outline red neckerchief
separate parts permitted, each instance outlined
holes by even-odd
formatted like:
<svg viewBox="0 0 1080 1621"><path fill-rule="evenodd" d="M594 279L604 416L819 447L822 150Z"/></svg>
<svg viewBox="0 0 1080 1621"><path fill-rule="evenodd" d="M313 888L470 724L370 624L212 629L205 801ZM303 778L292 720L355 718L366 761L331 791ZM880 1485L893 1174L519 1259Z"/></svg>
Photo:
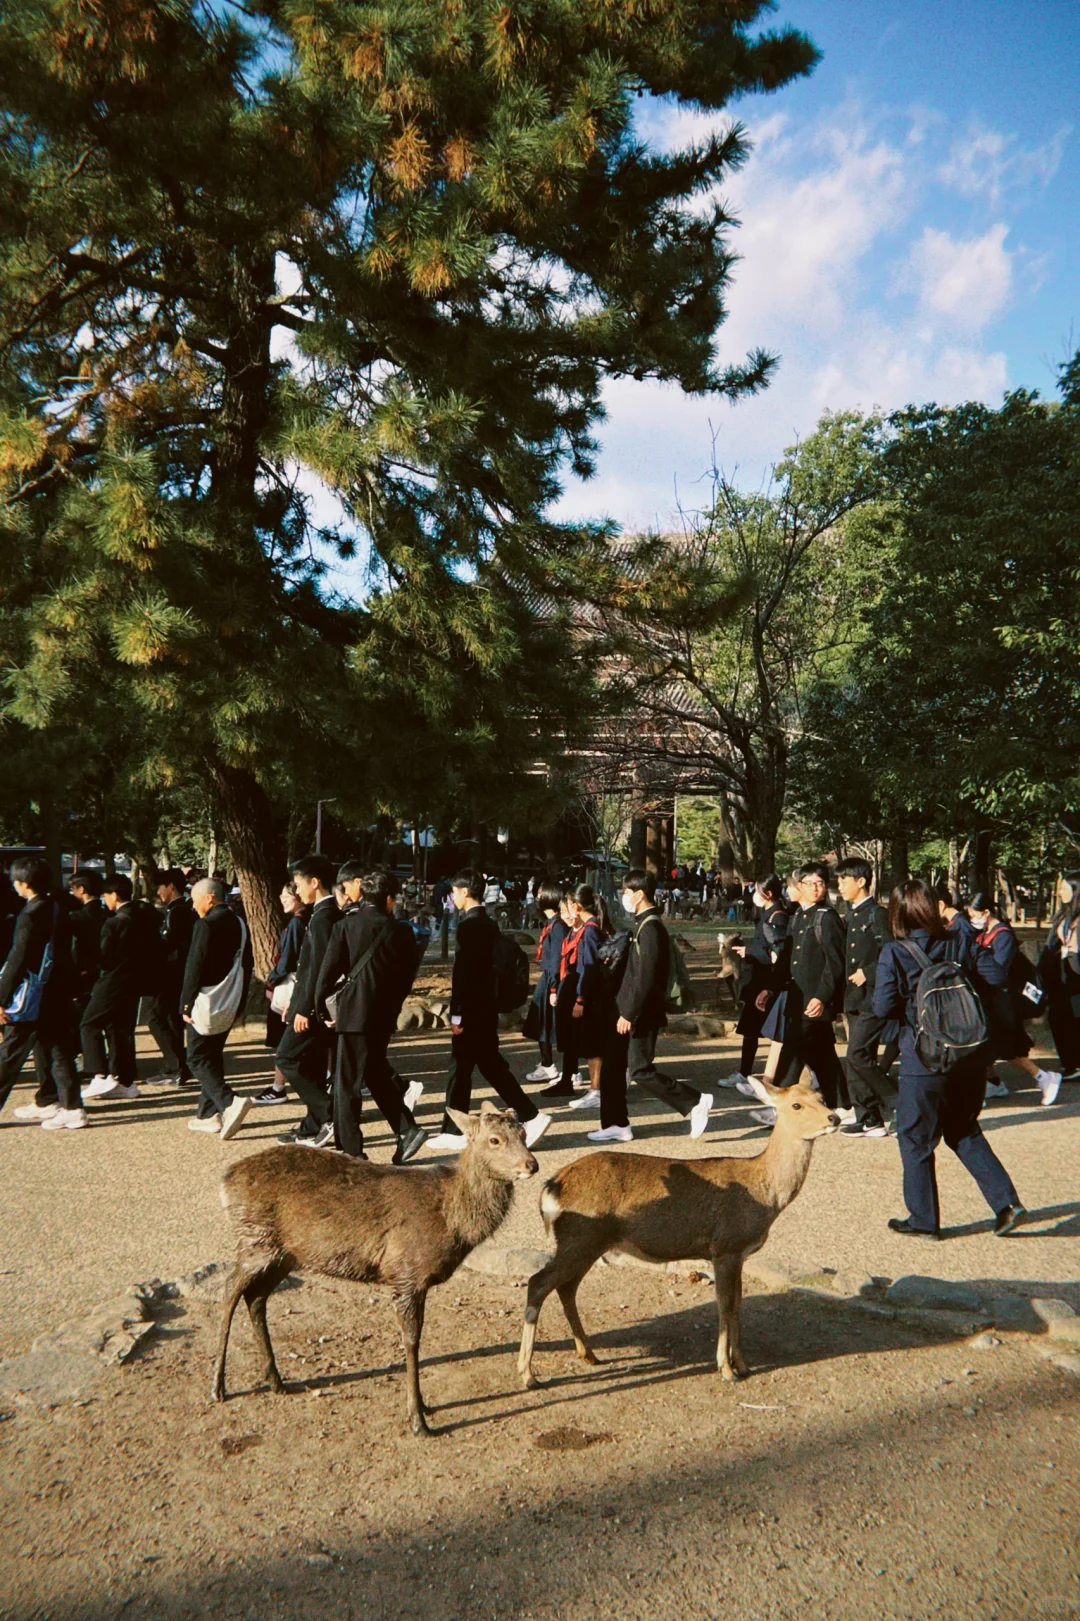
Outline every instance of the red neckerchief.
<svg viewBox="0 0 1080 1621"><path fill-rule="evenodd" d="M577 929L569 934L562 947L560 969L560 981L565 980L571 966L576 969L581 941L585 931L588 927L599 928L595 919L589 919Z"/></svg>
<svg viewBox="0 0 1080 1621"><path fill-rule="evenodd" d="M977 943L984 948L988 949L992 941L997 935L1009 926L1005 923L999 920L995 928L981 931L977 937Z"/></svg>
<svg viewBox="0 0 1080 1621"><path fill-rule="evenodd" d="M535 959L537 963L541 963L544 947L557 920L554 917L548 924L543 927L540 937Z"/></svg>

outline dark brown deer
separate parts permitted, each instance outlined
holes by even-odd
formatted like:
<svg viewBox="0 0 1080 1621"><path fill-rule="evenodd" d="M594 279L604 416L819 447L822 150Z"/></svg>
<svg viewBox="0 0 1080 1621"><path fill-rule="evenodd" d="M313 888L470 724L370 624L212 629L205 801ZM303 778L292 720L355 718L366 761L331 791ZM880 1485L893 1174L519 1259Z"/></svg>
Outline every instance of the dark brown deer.
<svg viewBox="0 0 1080 1621"><path fill-rule="evenodd" d="M539 1163L525 1147L523 1130L514 1112L501 1113L485 1101L478 1115L448 1111L468 1142L455 1167L401 1167L369 1163L334 1151L292 1146L276 1147L234 1164L222 1178L221 1199L237 1235L237 1258L226 1283L220 1343L212 1391L212 1400L224 1400L226 1356L232 1317L243 1296L264 1361L263 1376L274 1393L285 1393L265 1321L268 1295L294 1270L305 1269L327 1276L391 1286L405 1351L409 1418L415 1434L429 1435L419 1383L419 1349L427 1291L449 1279L469 1253L498 1229L511 1207L514 1183L537 1173Z"/></svg>
<svg viewBox="0 0 1080 1621"><path fill-rule="evenodd" d="M557 1248L550 1262L530 1278L518 1367L527 1388L537 1383L531 1364L540 1311L549 1293L557 1291L581 1360L596 1363L575 1303L578 1286L591 1267L608 1251L619 1250L654 1263L688 1259L712 1260L719 1317L717 1364L723 1379L732 1380L749 1372L739 1341L742 1270L746 1258L763 1247L774 1219L798 1195L808 1171L814 1140L837 1129L839 1121L812 1089L800 1085L784 1090L758 1082L760 1096L777 1109L776 1123L764 1152L752 1158L717 1156L687 1160L613 1151L589 1154L561 1170L543 1186L540 1209Z"/></svg>

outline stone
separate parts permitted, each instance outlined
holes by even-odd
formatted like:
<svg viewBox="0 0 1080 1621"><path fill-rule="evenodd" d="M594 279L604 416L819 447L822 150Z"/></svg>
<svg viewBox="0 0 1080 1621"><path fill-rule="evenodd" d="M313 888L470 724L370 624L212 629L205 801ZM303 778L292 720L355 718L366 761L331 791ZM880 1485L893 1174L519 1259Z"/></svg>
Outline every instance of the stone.
<svg viewBox="0 0 1080 1621"><path fill-rule="evenodd" d="M522 1008L498 1014L498 1027L501 1032L511 1032L520 1033L524 1019L527 1003Z"/></svg>
<svg viewBox="0 0 1080 1621"><path fill-rule="evenodd" d="M878 1288L872 1276L866 1272L852 1271L838 1273L832 1276L827 1285L831 1292L841 1297L850 1299L875 1297L878 1293Z"/></svg>
<svg viewBox="0 0 1080 1621"><path fill-rule="evenodd" d="M999 1297L995 1297L986 1303L986 1308L992 1318L995 1328L1031 1332L1041 1332L1045 1325L1033 1309L1033 1304L1027 1297L1011 1294Z"/></svg>
<svg viewBox="0 0 1080 1621"><path fill-rule="evenodd" d="M974 1316L970 1313L937 1307L906 1307L899 1308L899 1314L903 1321L922 1326L937 1334L945 1333L965 1338L992 1326L985 1315Z"/></svg>
<svg viewBox="0 0 1080 1621"><path fill-rule="evenodd" d="M1080 1318L1074 1317L1049 1322L1047 1329L1048 1337L1054 1342L1063 1343L1080 1347Z"/></svg>
<svg viewBox="0 0 1080 1621"><path fill-rule="evenodd" d="M1046 1325L1077 1318L1077 1313L1069 1303L1059 1298L1033 1298L1030 1302L1031 1311Z"/></svg>
<svg viewBox="0 0 1080 1621"><path fill-rule="evenodd" d="M175 1288L179 1297L214 1303L218 1303L223 1299L224 1282L229 1266L226 1261L214 1261L202 1266L176 1280Z"/></svg>
<svg viewBox="0 0 1080 1621"><path fill-rule="evenodd" d="M710 1015L695 1015L696 1034L701 1037L718 1038L725 1036L727 1032L727 1026L720 1018Z"/></svg>
<svg viewBox="0 0 1080 1621"><path fill-rule="evenodd" d="M745 1262L743 1270L746 1277L772 1291L785 1291L791 1288L793 1281L791 1276L785 1269L775 1264L752 1257Z"/></svg>
<svg viewBox="0 0 1080 1621"><path fill-rule="evenodd" d="M1002 1343L1000 1339L990 1332L983 1332L970 1338L967 1342L969 1349L976 1351L987 1351L1000 1347Z"/></svg>
<svg viewBox="0 0 1080 1621"><path fill-rule="evenodd" d="M1055 1355L1049 1359L1053 1366L1076 1376L1080 1376L1080 1355L1065 1353L1067 1354Z"/></svg>
<svg viewBox="0 0 1080 1621"><path fill-rule="evenodd" d="M548 1252L525 1248L511 1248L496 1246L481 1246L470 1254L463 1264L467 1269L493 1276L514 1277L530 1277L548 1263L552 1257Z"/></svg>
<svg viewBox="0 0 1080 1621"><path fill-rule="evenodd" d="M922 1275L909 1275L898 1279L887 1289L885 1298L889 1304L904 1308L910 1307L938 1310L977 1311L983 1306L982 1297L973 1289L966 1285Z"/></svg>
<svg viewBox="0 0 1080 1621"><path fill-rule="evenodd" d="M163 1288L156 1279L153 1285L137 1285L111 1300L100 1304L84 1317L72 1319L33 1341L29 1352L0 1365L0 1391L18 1401L49 1407L77 1398L101 1378L106 1368L126 1362L154 1327L150 1310Z"/></svg>

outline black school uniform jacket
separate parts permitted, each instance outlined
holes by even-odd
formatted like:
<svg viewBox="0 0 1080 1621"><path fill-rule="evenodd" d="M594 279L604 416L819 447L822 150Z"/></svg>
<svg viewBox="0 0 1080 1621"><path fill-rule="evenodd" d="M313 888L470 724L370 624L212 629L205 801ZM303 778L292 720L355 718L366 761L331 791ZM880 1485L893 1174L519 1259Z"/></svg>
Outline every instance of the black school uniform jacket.
<svg viewBox="0 0 1080 1621"><path fill-rule="evenodd" d="M335 1027L341 1033L362 1032L374 1026L391 1032L412 985L419 962L417 939L409 924L387 915L371 905L363 903L342 915L333 929L316 984L315 1000L318 1017L326 1018L326 999L342 976L350 975L356 965L374 947L371 957L357 977L345 985L338 994Z"/></svg>
<svg viewBox="0 0 1080 1621"><path fill-rule="evenodd" d="M814 999L821 1000L828 1014L835 1014L841 1007L844 997L845 973L845 949L844 924L833 908L825 903L806 909L800 909L792 921L791 982L800 1011Z"/></svg>
<svg viewBox="0 0 1080 1621"><path fill-rule="evenodd" d="M481 905L467 911L459 920L456 951L453 968L450 1010L452 1019L460 1016L463 1031L467 1034L479 1028L497 1028L497 1013L495 1005L494 948L500 930Z"/></svg>
<svg viewBox="0 0 1080 1621"><path fill-rule="evenodd" d="M626 967L616 1000L617 1015L630 1020L634 1036L648 1034L663 1028L667 1022L665 1007L670 963L670 940L657 908L649 908L634 919L631 925L631 938Z"/></svg>
<svg viewBox="0 0 1080 1621"><path fill-rule="evenodd" d="M132 901L121 905L115 912L108 913L100 936L100 976L95 988L98 995L135 996L155 993L159 988L161 967L160 919L156 909L141 901Z"/></svg>
<svg viewBox="0 0 1080 1621"><path fill-rule="evenodd" d="M41 1014L45 1018L58 1007L71 988L70 949L66 915L61 905L56 916L57 902L50 896L37 896L26 902L16 920L11 948L0 972L0 1007L8 1007L21 984L29 974L39 972L50 937L54 939L53 967L43 992Z"/></svg>
<svg viewBox="0 0 1080 1621"><path fill-rule="evenodd" d="M100 971L101 943L103 929L109 914L100 898L95 898L71 912L70 923L75 973L78 986L83 993L88 993Z"/></svg>
<svg viewBox="0 0 1080 1621"><path fill-rule="evenodd" d="M301 947L296 972L296 980L285 1021L288 1027L298 1015L310 1020L316 1018L316 989L321 968L334 928L341 916L336 900L332 895L317 902L311 912Z"/></svg>
<svg viewBox="0 0 1080 1621"><path fill-rule="evenodd" d="M770 905L760 911L753 938L747 946L740 977L740 995L744 1001L754 1000L763 990L775 997L791 977L789 961L791 948L790 928L791 914L782 905Z"/></svg>
<svg viewBox="0 0 1080 1621"><path fill-rule="evenodd" d="M845 1013L870 1013L876 981L877 963L882 947L891 936L886 911L873 897L869 897L849 912L846 928L845 957L846 970L843 1009ZM852 984L850 976L861 968L867 977L863 985Z"/></svg>
<svg viewBox="0 0 1080 1621"><path fill-rule="evenodd" d="M186 1015L191 1012L200 990L220 984L231 971L241 944L243 928L240 920L227 905L222 904L214 907L204 919L196 916L188 958L186 963L181 999L182 1010ZM252 949L249 936L245 941L243 962L246 982L250 981L252 966ZM246 983L244 997L241 1002L241 1010L246 1000Z"/></svg>

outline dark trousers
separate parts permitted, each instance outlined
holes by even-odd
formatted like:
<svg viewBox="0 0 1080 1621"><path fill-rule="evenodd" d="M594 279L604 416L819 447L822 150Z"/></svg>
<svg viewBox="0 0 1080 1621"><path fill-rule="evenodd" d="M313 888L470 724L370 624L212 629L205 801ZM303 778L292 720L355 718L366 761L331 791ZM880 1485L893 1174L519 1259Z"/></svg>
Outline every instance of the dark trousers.
<svg viewBox="0 0 1080 1621"><path fill-rule="evenodd" d="M763 1025L768 1015L768 1010L759 1010L752 1000L745 1004L739 1023L743 1026L740 1065L740 1073L745 1077L751 1076L756 1058Z"/></svg>
<svg viewBox="0 0 1080 1621"><path fill-rule="evenodd" d="M499 1049L497 1024L493 1022L489 1025L464 1026L460 1034L452 1036L445 1105L465 1113L470 1111L473 1072L478 1069L507 1107L514 1110L522 1123L532 1119L540 1112L520 1085ZM459 1129L445 1112L441 1131L457 1133Z"/></svg>
<svg viewBox="0 0 1080 1621"><path fill-rule="evenodd" d="M308 1112L299 1129L304 1136L312 1136L331 1119L332 1107L330 1082L328 1078L328 1059L331 1043L331 1036L325 1025L316 1020L311 1022L305 1032L300 1033L287 1024L276 1051L276 1065L285 1079L293 1088Z"/></svg>
<svg viewBox="0 0 1080 1621"><path fill-rule="evenodd" d="M937 1231L941 1223L935 1169L935 1150L942 1138L972 1176L994 1214L1020 1201L1009 1176L987 1142L978 1123L985 1096L987 1057L971 1056L945 1074L922 1078L900 1077L897 1111L897 1130L903 1168L903 1192L911 1226L920 1230Z"/></svg>
<svg viewBox="0 0 1080 1621"><path fill-rule="evenodd" d="M573 1050L567 1048L562 1051L562 1071L560 1079L561 1085L569 1091L573 1091L573 1082L578 1066L578 1060ZM538 1041L540 1062L546 1067L551 1067L554 1059L554 1048L552 1042Z"/></svg>
<svg viewBox="0 0 1080 1621"><path fill-rule="evenodd" d="M80 1029L85 1074L89 1077L110 1073L106 1038L114 1067L111 1071L122 1085L131 1085L137 1077L135 1035L140 998L134 993L102 991L95 987L82 1018Z"/></svg>
<svg viewBox="0 0 1080 1621"><path fill-rule="evenodd" d="M848 1088L858 1123L876 1119L882 1123L896 1106L897 1087L876 1060L881 1032L887 1021L870 1013L856 1012L848 1015L849 1039L847 1053L847 1072Z"/></svg>
<svg viewBox="0 0 1080 1621"><path fill-rule="evenodd" d="M797 1084L803 1067L809 1067L817 1082L824 1102L832 1110L839 1103L846 1108L848 1095L846 1079L837 1054L832 1019L827 1015L813 1020L803 1015L792 1021L784 1041L777 1073L777 1086L788 1087Z"/></svg>
<svg viewBox="0 0 1080 1621"><path fill-rule="evenodd" d="M1067 997L1051 1000L1048 1009L1048 1021L1063 1073L1067 1075L1076 1073L1080 1068L1080 1021L1072 1011L1071 1001Z"/></svg>
<svg viewBox="0 0 1080 1621"><path fill-rule="evenodd" d="M363 1152L363 1134L361 1126L362 1090L365 1087L393 1133L400 1139L403 1132L415 1128L416 1120L404 1104L402 1079L394 1072L388 1060L387 1049L392 1032L384 1028L338 1033L333 1092L333 1113L336 1147L355 1157Z"/></svg>
<svg viewBox="0 0 1080 1621"><path fill-rule="evenodd" d="M229 1032L213 1035L201 1035L190 1025L186 1025L186 1056L191 1075L199 1084L201 1093L196 1113L199 1118L208 1118L216 1114L223 1114L234 1100L235 1095L225 1078L224 1054Z"/></svg>
<svg viewBox="0 0 1080 1621"><path fill-rule="evenodd" d="M74 1069L75 1034L70 1022L44 1020L38 1023L31 1022L7 1024L0 1029L0 1110L4 1106L29 1056L33 1052L37 1083L35 1102L44 1107L57 1102L63 1109L78 1109L81 1105L80 1085Z"/></svg>
<svg viewBox="0 0 1080 1621"><path fill-rule="evenodd" d="M655 1068L655 1053L658 1029L622 1035L614 1028L609 1036L601 1067L601 1127L629 1124L626 1102L628 1080L655 1098L666 1107L685 1117L699 1101L701 1093L685 1083L667 1076Z"/></svg>
<svg viewBox="0 0 1080 1621"><path fill-rule="evenodd" d="M147 998L145 1004L146 1022L149 1032L161 1051L167 1073L185 1079L190 1078L185 1057L185 1029L180 1009L181 986L168 987L158 994Z"/></svg>

